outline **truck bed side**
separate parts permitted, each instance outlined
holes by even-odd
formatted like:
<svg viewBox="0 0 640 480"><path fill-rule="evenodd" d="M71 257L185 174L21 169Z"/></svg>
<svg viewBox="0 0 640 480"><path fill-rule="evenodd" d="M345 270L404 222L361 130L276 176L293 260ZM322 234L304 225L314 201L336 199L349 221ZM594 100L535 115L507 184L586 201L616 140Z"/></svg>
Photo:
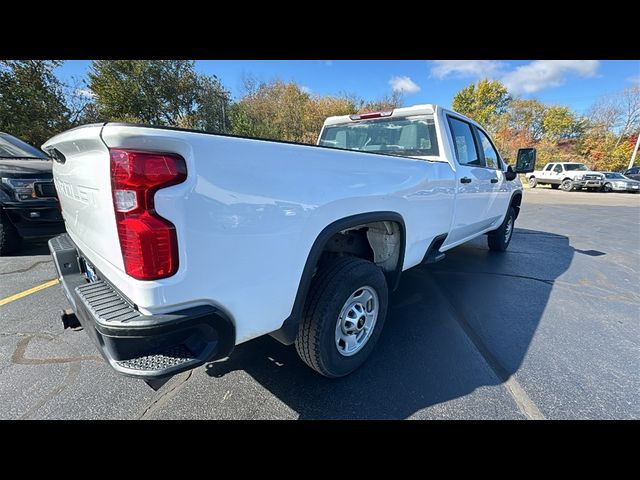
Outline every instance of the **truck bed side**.
<svg viewBox="0 0 640 480"><path fill-rule="evenodd" d="M322 230L334 221L356 214L379 211L393 211L403 216L407 234L403 270L421 262L430 241L436 236L447 232L451 222L455 184L454 172L448 163L435 162L303 145L175 130L117 124L108 124L69 131L50 140L44 147L58 149L66 158L65 164L54 163L54 174L60 195L69 234L90 261L144 313L163 313L181 306L210 304L229 312L237 326L237 344L278 329L291 312L304 267L312 245ZM141 281L133 279L124 272L112 206L108 148L178 153L186 160L187 178L185 182L160 190L155 195L156 212L176 225L180 262L177 274L163 280Z"/></svg>

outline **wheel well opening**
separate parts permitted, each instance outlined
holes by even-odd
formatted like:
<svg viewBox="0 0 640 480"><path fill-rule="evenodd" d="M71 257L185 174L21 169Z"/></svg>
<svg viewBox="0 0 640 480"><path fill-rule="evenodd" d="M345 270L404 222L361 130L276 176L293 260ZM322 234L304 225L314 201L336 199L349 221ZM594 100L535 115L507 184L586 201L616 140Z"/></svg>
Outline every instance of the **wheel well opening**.
<svg viewBox="0 0 640 480"><path fill-rule="evenodd" d="M515 215L516 220L519 215L522 201L522 197L521 193L516 195L515 194L511 202L511 206L514 208L515 214Z"/></svg>
<svg viewBox="0 0 640 480"><path fill-rule="evenodd" d="M400 225L393 221L378 221L357 225L340 231L329 238L324 247L317 267L321 267L324 263L333 258L341 256L354 256L368 260L380 267L388 278L396 273L402 249L402 230Z"/></svg>

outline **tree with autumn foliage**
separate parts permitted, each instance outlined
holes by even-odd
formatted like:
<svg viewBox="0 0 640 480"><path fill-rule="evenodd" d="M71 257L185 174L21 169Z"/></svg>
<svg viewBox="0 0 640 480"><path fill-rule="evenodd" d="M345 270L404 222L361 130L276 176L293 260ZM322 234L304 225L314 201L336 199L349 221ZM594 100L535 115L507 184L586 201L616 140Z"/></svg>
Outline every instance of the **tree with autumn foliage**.
<svg viewBox="0 0 640 480"><path fill-rule="evenodd" d="M636 85L615 94L611 94L599 99L583 118L565 106L545 104L535 99L512 98L505 87L498 81L481 80L464 88L454 96L453 109L477 121L491 132L503 157L513 164L518 148L537 147L539 165L554 161L570 161L583 162L596 170L623 171L627 166L632 153L640 126L640 86Z"/></svg>

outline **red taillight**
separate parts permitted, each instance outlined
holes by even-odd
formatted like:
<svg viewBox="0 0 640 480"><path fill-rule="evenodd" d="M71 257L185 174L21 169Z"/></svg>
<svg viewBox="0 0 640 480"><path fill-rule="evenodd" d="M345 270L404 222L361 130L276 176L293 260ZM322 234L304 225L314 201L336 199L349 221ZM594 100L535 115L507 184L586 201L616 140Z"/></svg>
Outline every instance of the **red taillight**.
<svg viewBox="0 0 640 480"><path fill-rule="evenodd" d="M175 274L178 268L178 255L177 238L174 224L156 214L154 207L154 195L157 190L183 182L186 178L186 165L184 159L176 154L158 153L116 149L110 149L112 193L120 244L126 273L139 280L150 280L164 278Z"/></svg>

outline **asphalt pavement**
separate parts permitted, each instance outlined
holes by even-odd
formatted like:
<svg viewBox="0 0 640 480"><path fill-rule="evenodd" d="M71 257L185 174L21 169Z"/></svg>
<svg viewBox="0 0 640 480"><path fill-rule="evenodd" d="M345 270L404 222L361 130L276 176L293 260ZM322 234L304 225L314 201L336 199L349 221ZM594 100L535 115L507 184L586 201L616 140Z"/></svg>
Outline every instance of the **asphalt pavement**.
<svg viewBox="0 0 640 480"><path fill-rule="evenodd" d="M118 376L101 358L84 332L63 330L58 311L69 306L59 286L45 283L57 277L45 243L29 242L16 256L0 258L0 418L301 419L373 418L388 419L640 419L640 195L576 192L566 193L543 187L527 190L509 251L503 254L488 251L485 236L449 252L442 262L405 271L400 287L392 296L385 329L374 353L363 367L346 378L331 381L314 373L299 360L293 347L286 347L268 336L239 345L230 358L176 376L155 392L142 381Z"/></svg>

